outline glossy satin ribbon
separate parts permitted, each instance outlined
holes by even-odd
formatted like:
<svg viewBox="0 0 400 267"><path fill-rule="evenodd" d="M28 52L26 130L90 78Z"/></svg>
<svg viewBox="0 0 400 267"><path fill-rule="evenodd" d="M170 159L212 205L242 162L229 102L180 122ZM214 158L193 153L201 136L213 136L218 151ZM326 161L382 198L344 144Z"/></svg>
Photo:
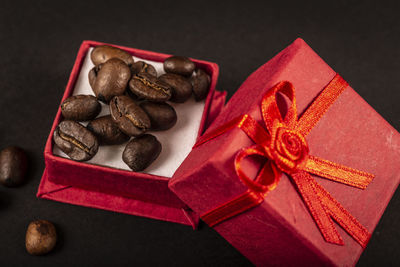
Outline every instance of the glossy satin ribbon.
<svg viewBox="0 0 400 267"><path fill-rule="evenodd" d="M310 131L348 85L346 81L337 74L312 103L298 121L295 93L295 89L291 83L286 81L280 82L268 91L263 97L261 105L262 117L267 130L247 114L233 120L202 136L194 148L236 127L240 128L255 142L253 146L240 150L236 156L234 164L236 172L239 178L248 188L246 192L223 204L205 213L201 217L208 225L212 226L241 213L260 204L264 199L267 193L276 187L283 172L291 177L314 220L326 241L334 244L343 245L343 241L334 225L332 218L345 230L363 247L367 245L370 235L366 228L362 225L312 177L310 173L341 183L362 189L365 189L372 180L374 175L348 167L314 156L309 155L308 145L305 138ZM252 155L257 155L268 159L254 180L246 175L241 165L242 159ZM279 91L290 99L292 103L283 119L277 104L276 96Z"/></svg>

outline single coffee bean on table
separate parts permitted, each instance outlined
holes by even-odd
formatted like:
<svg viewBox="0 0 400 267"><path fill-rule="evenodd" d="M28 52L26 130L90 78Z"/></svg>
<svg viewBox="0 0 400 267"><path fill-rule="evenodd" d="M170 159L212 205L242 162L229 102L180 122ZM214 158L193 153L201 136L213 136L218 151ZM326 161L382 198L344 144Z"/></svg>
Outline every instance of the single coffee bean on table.
<svg viewBox="0 0 400 267"><path fill-rule="evenodd" d="M204 70L200 69L196 69L190 79L191 83L193 87L193 93L195 97L195 100L198 101L202 100L206 98L208 94L210 83L210 78L209 76Z"/></svg>
<svg viewBox="0 0 400 267"><path fill-rule="evenodd" d="M29 254L34 255L43 255L51 251L55 247L57 240L57 234L55 226L50 222L46 220L37 220L31 222L28 226L26 234L25 243L26 249Z"/></svg>
<svg viewBox="0 0 400 267"><path fill-rule="evenodd" d="M63 101L61 105L61 109L63 117L67 120L82 121L92 120L99 114L101 110L101 106L96 97L89 95L76 95L70 97Z"/></svg>
<svg viewBox="0 0 400 267"><path fill-rule="evenodd" d="M143 61L138 61L134 63L130 66L132 76L139 73L147 73L154 76L157 76L157 72L154 66Z"/></svg>
<svg viewBox="0 0 400 267"><path fill-rule="evenodd" d="M165 82L161 81L156 77L147 73L140 73L133 75L129 83L129 87L132 93L139 97L139 98L155 102L165 102L171 98L171 87L167 84Z"/></svg>
<svg viewBox="0 0 400 267"><path fill-rule="evenodd" d="M160 76L159 79L160 80L166 83L171 86L171 96L170 101L180 103L182 103L189 99L192 94L192 85L188 79L180 75L175 74L171 73L167 73Z"/></svg>
<svg viewBox="0 0 400 267"><path fill-rule="evenodd" d="M100 145L113 145L122 144L128 141L130 137L122 132L117 125L113 120L109 114L105 116L99 117L92 121L87 125L87 129L94 133L97 138Z"/></svg>
<svg viewBox="0 0 400 267"><path fill-rule="evenodd" d="M98 46L93 49L90 56L93 63L96 66L107 61L112 58L117 58L123 61L128 65L130 65L134 63L134 61L132 57L129 53L118 48L106 45L100 45L102 46Z"/></svg>
<svg viewBox="0 0 400 267"><path fill-rule="evenodd" d="M115 122L122 132L130 136L138 136L142 134L150 128L151 124L150 120L148 116L141 107L132 100L129 96L122 95L120 96L116 96L111 100L110 105L110 110L111 116L114 122Z"/></svg>
<svg viewBox="0 0 400 267"><path fill-rule="evenodd" d="M83 126L77 122L68 120L60 122L53 134L53 139L56 145L66 154L72 159L76 161L85 161L89 160L97 153L98 149L98 142L96 136Z"/></svg>
<svg viewBox="0 0 400 267"><path fill-rule="evenodd" d="M122 158L125 163L134 171L142 171L148 167L159 155L162 149L161 144L154 135L146 134L139 137L133 139L128 143L123 152Z"/></svg>
<svg viewBox="0 0 400 267"><path fill-rule="evenodd" d="M166 59L163 64L165 72L177 74L185 76L191 76L195 68L196 67L194 62L189 59L188 57L180 56L173 56Z"/></svg>
<svg viewBox="0 0 400 267"><path fill-rule="evenodd" d="M26 174L28 166L28 160L26 154L23 149L15 146L11 146L4 149L0 152L0 183L8 187L12 187L21 185L26 179Z"/></svg>
<svg viewBox="0 0 400 267"><path fill-rule="evenodd" d="M123 94L127 87L128 82L131 77L131 72L129 67L121 60L116 58L112 58L104 63L98 71L96 71L96 67L94 67L94 71L89 76L90 79L93 79L92 75L96 74L96 77L93 83L92 88L97 98L101 101L107 103L111 100L112 97Z"/></svg>
<svg viewBox="0 0 400 267"><path fill-rule="evenodd" d="M163 130L167 130L173 127L176 123L177 119L177 115L173 107L166 103L141 102L140 107L146 112L150 119L151 123L151 130L155 130L158 131Z"/></svg>

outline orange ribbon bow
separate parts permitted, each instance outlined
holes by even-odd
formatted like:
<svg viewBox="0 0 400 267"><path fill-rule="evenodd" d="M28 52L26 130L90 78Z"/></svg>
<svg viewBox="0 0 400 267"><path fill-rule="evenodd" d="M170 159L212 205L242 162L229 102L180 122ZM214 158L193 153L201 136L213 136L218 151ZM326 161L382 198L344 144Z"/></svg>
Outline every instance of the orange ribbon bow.
<svg viewBox="0 0 400 267"><path fill-rule="evenodd" d="M248 148L243 148L235 157L235 169L239 179L249 188L246 192L223 204L205 213L201 217L206 223L212 226L260 204L264 199L267 193L276 187L283 172L291 177L313 218L326 241L334 244L345 245L333 223L332 218L345 230L363 247L367 245L370 235L366 228L360 223L312 177L310 173L338 182L362 189L365 189L372 180L374 175L348 167L314 156L309 155L309 150L305 137L348 85L345 80L337 74L323 90L298 121L295 93L295 89L290 82L284 81L277 84L264 95L261 106L262 116L268 132L256 121L247 114L233 120L202 136L194 148L236 127L244 131L256 144ZM251 155L258 155L269 159L254 180L248 177L244 172L241 166L242 159ZM293 102L286 115L282 120L275 96L279 92L287 96Z"/></svg>

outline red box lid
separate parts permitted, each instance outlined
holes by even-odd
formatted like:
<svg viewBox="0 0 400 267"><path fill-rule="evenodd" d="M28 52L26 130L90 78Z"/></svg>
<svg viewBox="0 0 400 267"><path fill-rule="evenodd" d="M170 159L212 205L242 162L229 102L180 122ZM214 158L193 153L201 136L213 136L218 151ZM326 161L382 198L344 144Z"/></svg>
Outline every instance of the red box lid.
<svg viewBox="0 0 400 267"><path fill-rule="evenodd" d="M363 171L373 173L375 177L365 190L330 181L313 175L316 181L323 187L363 225L372 233L400 181L400 135L349 86L348 86L319 121L306 138L310 149L310 154ZM335 225L344 241L344 246L330 244L325 241L291 180L284 174L275 190L269 193L260 205L217 225L213 228L256 265L308 265L314 264L335 265L354 265L363 251L362 247L337 225ZM297 106L299 115L304 111L327 84L332 80L336 73L300 38L248 77L213 123L206 133L241 115L248 114L262 125L260 105L263 94L280 81L289 80L296 89ZM202 214L222 204L247 190L235 173L234 158L239 151L254 144L242 130L236 128L193 149L189 155L178 169L169 183L169 187L187 204L197 213ZM256 162L248 162L245 167L247 173L255 175L260 167Z"/></svg>

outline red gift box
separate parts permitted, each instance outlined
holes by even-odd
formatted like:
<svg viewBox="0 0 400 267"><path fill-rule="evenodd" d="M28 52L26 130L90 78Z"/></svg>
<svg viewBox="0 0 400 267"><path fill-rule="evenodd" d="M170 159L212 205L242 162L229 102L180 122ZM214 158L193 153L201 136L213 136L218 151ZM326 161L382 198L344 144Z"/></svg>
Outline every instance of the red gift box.
<svg viewBox="0 0 400 267"><path fill-rule="evenodd" d="M169 186L180 198L207 222L215 223L214 229L257 266L272 265L296 266L333 265L346 266L355 264L363 251L361 244L365 246L400 181L400 135L349 86L302 40L298 39L292 44L248 77L203 136L201 142L196 146L174 174ZM278 136L280 124L292 126L294 130L284 132L294 135L297 127L290 119L281 122L270 119L281 116L271 107L277 102L281 113L292 117L293 106L297 106L299 117L306 110L323 110L318 105L324 105L331 92L327 88L342 90L323 113L304 140L287 139L288 144L303 142L311 154L355 169L334 167L340 171L347 170L368 179L362 189L336 182L314 175L293 179L306 164L281 160L269 149L274 143L274 136ZM340 203L343 208L333 209L323 205L324 213L307 207L306 195L326 200L326 196L316 189L323 188L331 194L330 203ZM261 185L258 179L274 171L283 173L275 188ZM319 230L315 221L337 230L337 238L342 237L343 245L329 243L329 234L324 230ZM348 234L337 224L330 223L330 219L322 223L311 214L331 216L343 224L352 224ZM255 160L241 161L243 153L266 155L275 162ZM271 102L271 91L281 87L286 96L278 93L276 102ZM306 192L304 184L310 180L316 181L310 191L317 192L314 196ZM237 196L246 196L246 200L260 199L260 194L263 198L255 204L244 201ZM257 172L268 163L275 167ZM272 139L262 140L266 136L267 128ZM267 188L268 194L261 194L260 188ZM235 203L232 199L239 200L246 208ZM247 117L253 118L256 122L248 123ZM245 177L257 177L256 182ZM244 120L234 120L246 115ZM259 140L257 147L252 140ZM307 153L305 159L312 159ZM375 175L371 182L372 176L363 172ZM257 133L263 133L261 138Z"/></svg>
<svg viewBox="0 0 400 267"><path fill-rule="evenodd" d="M105 209L169 221L195 225L198 217L242 194L248 189L239 179L234 167L236 157L241 150L255 144L241 129L233 128L194 148L175 173L172 179L135 173L82 163L78 163L52 155L52 143L50 134L45 150L46 168L38 193L39 197L80 205ZM344 90L319 120L306 138L310 154L374 174L374 178L364 190L324 179L317 176L311 176L362 224L371 234L399 183L400 135L383 119L349 86L345 86ZM321 233L290 177L283 174L275 189L269 192L260 204L237 215L222 221L213 228L256 265L354 265L364 249L349 235L337 225L335 227L343 240L344 246L327 243ZM297 113L301 115L337 75L303 40L299 39L251 75L238 90L220 114L226 96L214 90L217 72L208 98L199 133L214 121L206 136L233 119L246 114L264 127L260 105L264 95L280 81L288 81L295 87ZM70 95L84 57L89 47L100 44L95 42L84 42L78 55L64 98ZM240 166L248 176L255 176L264 162L256 161L247 161ZM142 57L160 61L168 56L134 49L123 48ZM290 102L283 95L278 102L283 113L289 113ZM129 184L133 191L126 191L118 187L118 178ZM84 178L80 175L69 178L74 169L85 172ZM51 132L52 133L60 119L59 110ZM203 62L205 68L210 67L217 67L211 63Z"/></svg>
<svg viewBox="0 0 400 267"><path fill-rule="evenodd" d="M169 178L145 173L140 173L82 162L78 162L58 156L53 153L53 133L57 125L63 119L59 108L47 141L44 153L46 167L37 195L39 197L74 204L98 208L158 219L196 226L198 221L198 216L191 211L168 187ZM210 76L211 80L209 93L206 99L198 131L198 136L207 128L223 107L225 100L226 93L222 93L215 90L218 76L218 65L214 63L192 59L198 67L204 69ZM62 100L63 101L73 94L83 64L91 47L105 44L92 41L84 41L80 48ZM116 46L141 59L162 62L170 55L124 47Z"/></svg>

